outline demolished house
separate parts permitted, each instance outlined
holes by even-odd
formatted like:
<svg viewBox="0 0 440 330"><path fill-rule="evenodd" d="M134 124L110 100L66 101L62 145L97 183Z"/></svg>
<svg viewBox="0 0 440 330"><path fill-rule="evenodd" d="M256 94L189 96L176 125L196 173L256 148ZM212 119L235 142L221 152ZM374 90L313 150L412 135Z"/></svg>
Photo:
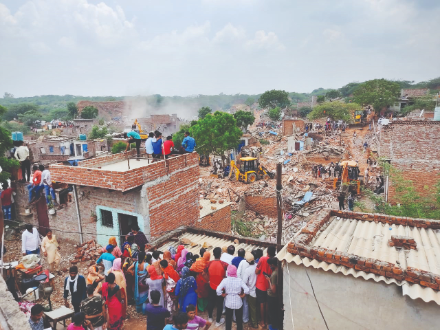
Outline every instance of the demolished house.
<svg viewBox="0 0 440 330"><path fill-rule="evenodd" d="M373 214L346 212L325 209L311 219L303 229L278 253L277 258L285 263L283 270L283 300L285 308L284 329L359 329L363 328L368 329L437 329L439 320L438 310L440 303L440 255L439 236L440 222L432 220L404 218ZM397 309L399 315L395 317Z"/></svg>

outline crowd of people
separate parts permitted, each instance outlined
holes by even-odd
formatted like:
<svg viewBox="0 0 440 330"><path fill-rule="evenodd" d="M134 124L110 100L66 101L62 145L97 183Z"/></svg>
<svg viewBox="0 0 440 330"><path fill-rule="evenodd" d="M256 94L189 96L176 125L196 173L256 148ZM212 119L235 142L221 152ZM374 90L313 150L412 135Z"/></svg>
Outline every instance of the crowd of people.
<svg viewBox="0 0 440 330"><path fill-rule="evenodd" d="M154 132L150 132L145 142L145 150L148 158L152 158L153 160L162 159L166 159L172 154L177 154L192 153L196 147L196 143L194 138L190 136L190 132L185 132L184 135L185 136L179 149L176 149L171 135L166 137L166 139L164 140L161 132L157 130ZM142 139L139 131L136 125L133 125L131 131L127 133L127 143L126 152L132 143L135 143L136 148L137 152L137 157L140 157L140 148Z"/></svg>
<svg viewBox="0 0 440 330"><path fill-rule="evenodd" d="M117 244L116 238L112 237L95 264L89 268L87 276L80 275L77 266L70 267L69 274L64 281L64 303L66 307L72 306L75 315L69 329L100 329L104 326L110 330L121 329L127 316L127 304L135 305L136 311L147 315L147 330L168 329L208 329L213 323L217 326L225 324L227 330L231 330L233 320L237 325L237 330L243 329L243 324L248 323L251 328L261 328L277 329L281 318L278 307L278 296L277 285L278 277L276 251L273 246L269 247L265 256L260 248L249 252L239 248L235 256L235 245L216 247L210 251L202 247L198 254L191 253L182 245L171 247L165 252L156 251L148 252L148 239L135 225L120 248ZM23 242L23 254L39 254L41 249L52 272L58 271L60 260L59 250L60 246L51 229L40 243L39 232L28 224L22 236ZM40 329L39 307L35 307L29 320L32 329ZM208 319L201 318L198 314L207 311Z"/></svg>

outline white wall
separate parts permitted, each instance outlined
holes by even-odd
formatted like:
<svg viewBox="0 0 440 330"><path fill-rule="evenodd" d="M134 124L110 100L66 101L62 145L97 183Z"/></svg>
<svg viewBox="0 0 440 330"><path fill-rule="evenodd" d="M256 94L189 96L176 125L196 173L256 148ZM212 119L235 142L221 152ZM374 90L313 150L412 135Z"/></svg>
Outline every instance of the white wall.
<svg viewBox="0 0 440 330"><path fill-rule="evenodd" d="M351 275L345 276L339 273L335 274L331 271L326 272L320 269L308 268L291 263L289 267L290 277L286 267L284 267L283 297L285 310L284 325L284 330L300 330L304 329L327 330L315 299L310 282L307 276L306 269L310 278L317 298L329 329L347 330L356 329L385 329L389 330L398 329L412 330L410 329L427 330L440 328L440 306L433 302L427 303L420 299L414 300L407 296L403 296L401 287L394 284L390 285L372 280L367 281L362 278L355 278Z"/></svg>

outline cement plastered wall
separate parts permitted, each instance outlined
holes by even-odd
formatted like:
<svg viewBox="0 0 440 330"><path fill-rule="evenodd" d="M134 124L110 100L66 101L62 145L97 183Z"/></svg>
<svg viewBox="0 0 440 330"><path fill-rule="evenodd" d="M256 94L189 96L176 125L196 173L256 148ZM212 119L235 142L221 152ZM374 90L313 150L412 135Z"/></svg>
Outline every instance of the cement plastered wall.
<svg viewBox="0 0 440 330"><path fill-rule="evenodd" d="M11 293L7 291L7 287L5 282L0 275L0 329L5 330L19 330L31 330L30 326L27 319L25 315L19 308L18 303L14 299Z"/></svg>
<svg viewBox="0 0 440 330"><path fill-rule="evenodd" d="M145 233L144 219L142 215L136 213L124 211L124 210L106 207L99 205L96 208L97 219L96 228L96 232L100 234L97 235L97 240L100 245L104 246L108 245L109 237L115 236L119 246L121 246L123 242L121 242L120 237L120 233L119 218L118 214L125 214L137 217L138 226ZM113 227L104 226L102 220L102 215L101 210L111 211L112 215L113 223Z"/></svg>
<svg viewBox="0 0 440 330"><path fill-rule="evenodd" d="M394 284L387 284L380 282L336 274L331 271L326 272L320 269L308 268L290 263L288 273L287 267L283 267L284 273L283 293L285 310L284 323L284 329L295 330L309 329L318 330L327 330L313 294L312 288L306 273L307 271L313 285L314 290L329 329L404 329L408 330L422 329L427 330L439 328L440 320L440 306L433 302L426 303L420 299L414 300L407 296L403 296L401 287Z"/></svg>

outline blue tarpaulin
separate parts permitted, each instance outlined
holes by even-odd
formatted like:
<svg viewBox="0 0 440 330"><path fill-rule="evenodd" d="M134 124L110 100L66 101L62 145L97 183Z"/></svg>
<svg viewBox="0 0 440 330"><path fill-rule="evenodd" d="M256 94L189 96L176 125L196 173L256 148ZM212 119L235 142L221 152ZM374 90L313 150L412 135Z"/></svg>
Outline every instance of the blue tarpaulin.
<svg viewBox="0 0 440 330"><path fill-rule="evenodd" d="M302 200L300 201L298 201L293 204L298 205L300 205L301 206L310 201L313 195L313 192L306 192L306 193Z"/></svg>
<svg viewBox="0 0 440 330"><path fill-rule="evenodd" d="M290 159L288 159L284 161L284 164L286 164L290 162Z"/></svg>
<svg viewBox="0 0 440 330"><path fill-rule="evenodd" d="M273 135L278 135L278 133L271 131L268 132Z"/></svg>

